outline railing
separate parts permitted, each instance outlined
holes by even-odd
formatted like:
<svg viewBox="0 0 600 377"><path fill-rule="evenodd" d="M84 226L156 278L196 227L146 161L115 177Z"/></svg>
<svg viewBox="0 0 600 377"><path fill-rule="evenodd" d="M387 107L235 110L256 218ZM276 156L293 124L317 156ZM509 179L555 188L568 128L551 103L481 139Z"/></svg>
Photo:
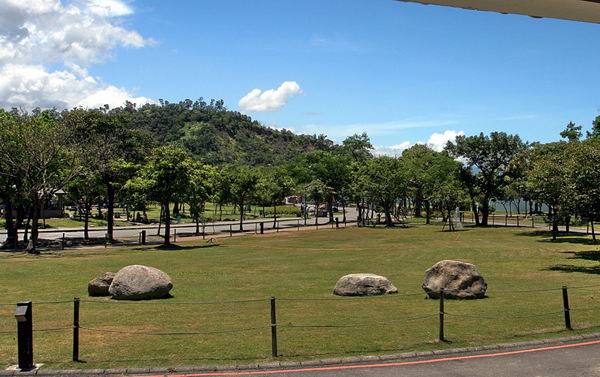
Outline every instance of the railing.
<svg viewBox="0 0 600 377"><path fill-rule="evenodd" d="M502 315L472 312L464 313L465 300L447 300L443 291L439 300L439 310L424 311L418 315L404 316L382 320L368 320L349 323L340 323L327 313L337 313L340 304L357 303L372 307L374 302L369 300L388 300L376 302L380 305L393 305L386 310L394 314L401 307L400 302L413 296L423 296L423 292L411 294L398 294L382 296L353 298L339 297L305 299L301 298L270 298L246 300L203 302L173 302L169 300L141 301L95 300L76 298L72 301L40 302L32 303L37 306L72 304L73 326L34 327L34 333L62 331L72 333L72 360L80 361L80 349L96 354L101 353L103 349L95 349L98 339L104 337L110 338L120 334L136 337L161 337L166 339L176 337L202 337L211 334L223 335L229 333L252 333L263 342L255 354L271 349L271 358L280 356L279 347L293 339L280 336L278 330L284 329L308 331L315 329L319 331L318 338L323 339L328 338L328 329L337 329L385 326L391 331L410 331L416 323L425 322L425 326L435 326L427 319L439 317L439 322L435 329L441 342L452 342L445 336L449 327L456 337L457 329L469 322L477 322L472 327L483 329L482 322L511 320L515 324L522 320L540 317L551 317L552 328L560 325L567 330L573 329L571 312L600 311L600 306L581 307L570 307L567 286L555 289L487 292L486 298L512 294L510 302L522 305L514 310L519 314L511 315ZM115 326L113 312L123 313L123 305L147 309L151 307L168 308L168 312L198 312L197 306L220 306L216 312L236 313L240 321L218 328L202 328L202 318L190 331L191 323L185 323L165 331L144 330L149 323L130 314L118 319L130 321ZM556 302L543 305L547 310L532 309L517 296L559 292L553 297ZM17 334L16 330L11 330L9 308L15 304L0 304L0 336L9 334L3 342ZM308 301L318 302L326 313L295 313L294 304ZM246 319L247 305L253 303L264 305L264 315L253 313L263 318ZM585 289L586 295L600 286L571 287L570 291ZM36 310L34 324L47 322L39 319L44 316L44 310ZM485 299L475 306L481 310L485 309ZM140 330L119 330L115 328L129 326ZM112 310L98 310L98 305L112 308ZM524 332L541 330L533 328L521 328ZM93 332L95 341L86 341ZM298 352L286 346L287 353ZM590 317L585 319L586 326L590 326ZM101 321L105 324L94 324L89 322ZM284 316L284 320L278 322L277 318ZM157 313L166 312L161 308ZM456 317L460 322L451 321ZM524 327L532 325L528 321ZM430 328L427 332L433 332L434 328ZM89 337L81 337L82 332ZM591 326L600 326L599 322ZM157 344L157 352L161 347ZM173 324L162 325L168 327Z"/></svg>

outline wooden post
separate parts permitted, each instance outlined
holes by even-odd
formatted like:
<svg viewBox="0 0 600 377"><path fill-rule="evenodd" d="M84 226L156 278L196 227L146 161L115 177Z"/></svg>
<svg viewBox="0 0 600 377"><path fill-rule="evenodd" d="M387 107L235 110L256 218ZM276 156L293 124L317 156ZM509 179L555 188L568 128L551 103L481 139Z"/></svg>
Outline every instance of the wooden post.
<svg viewBox="0 0 600 377"><path fill-rule="evenodd" d="M570 316L570 310L569 306L568 297L567 286L563 286L562 288L563 298L563 302L565 318L565 325L568 330L572 330Z"/></svg>
<svg viewBox="0 0 600 377"><path fill-rule="evenodd" d="M445 341L444 336L444 298L445 294L444 289L443 287L440 292L440 298L439 319L439 340L441 341Z"/></svg>
<svg viewBox="0 0 600 377"><path fill-rule="evenodd" d="M275 296L270 298L271 308L271 324L272 346L272 356L274 357L278 357L277 340L277 333L276 310L276 300Z"/></svg>
<svg viewBox="0 0 600 377"><path fill-rule="evenodd" d="M79 326L80 328L79 321L80 298L74 298L74 305L73 328L73 361L79 362Z"/></svg>

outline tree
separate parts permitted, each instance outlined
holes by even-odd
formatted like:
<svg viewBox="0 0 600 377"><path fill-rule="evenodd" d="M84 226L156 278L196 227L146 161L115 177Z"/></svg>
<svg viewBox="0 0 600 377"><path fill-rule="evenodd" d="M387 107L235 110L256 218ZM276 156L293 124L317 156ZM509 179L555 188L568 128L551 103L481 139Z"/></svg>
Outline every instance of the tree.
<svg viewBox="0 0 600 377"><path fill-rule="evenodd" d="M583 126L576 126L574 122L570 122L567 126L565 130L560 133L560 137L567 139L568 142L574 142L579 141L582 135L581 131L582 127Z"/></svg>
<svg viewBox="0 0 600 377"><path fill-rule="evenodd" d="M293 193L295 187L295 183L288 171L283 167L269 167L262 170L262 191L261 189L263 203L267 205L272 205L274 208L274 227L276 227L277 217L277 206L281 204L285 199L285 198Z"/></svg>
<svg viewBox="0 0 600 377"><path fill-rule="evenodd" d="M203 216L206 201L215 195L219 177L219 175L216 168L195 161L191 166L189 187L184 194L183 198L189 206L190 212L194 218L196 223L196 234L199 234L199 223Z"/></svg>
<svg viewBox="0 0 600 377"><path fill-rule="evenodd" d="M227 166L222 172L221 174L227 177L228 182L229 196L234 203L240 207L240 231L243 232L243 225L245 206L247 204L255 197L258 183L260 179L259 171L248 166Z"/></svg>
<svg viewBox="0 0 600 377"><path fill-rule="evenodd" d="M481 135L467 137L463 135L457 136L455 142L449 141L445 148L449 155L458 159L465 159L467 172L472 172L472 178L467 174L462 174L474 203L476 199L472 185L479 190L481 194L480 204L482 217L480 225L488 226L489 207L490 201L497 190L507 183L504 178L509 163L522 151L529 145L521 140L518 135L508 135L503 132L493 132L488 136Z"/></svg>
<svg viewBox="0 0 600 377"><path fill-rule="evenodd" d="M131 180L127 183L128 188L143 192L149 200L155 201L160 204L165 220L165 229L164 246L170 245L170 203L181 201L190 188L190 183L193 172L193 161L186 151L180 148L167 146L165 147L159 147L154 150L147 163L142 169L138 177Z"/></svg>
<svg viewBox="0 0 600 377"><path fill-rule="evenodd" d="M342 194L349 190L350 184L350 162L346 155L342 154L336 154L320 150L317 150L301 155L297 160L295 172L295 177L300 184L304 184L320 182L328 189L325 191L321 190L321 193L328 195L323 199L327 204L327 208L329 215L329 221L333 222L333 203L336 198L344 199Z"/></svg>
<svg viewBox="0 0 600 377"><path fill-rule="evenodd" d="M107 237L112 240L114 231L114 210L117 194L124 187L128 180L135 176L137 170L143 163L151 149L155 146L155 141L147 131L129 129L130 116L128 112L119 110L109 113L107 108L89 110L77 109L64 113L64 123L81 138L87 138L89 147L94 153L93 164L89 167L92 172L99 175L105 187L105 192L107 200Z"/></svg>
<svg viewBox="0 0 600 377"><path fill-rule="evenodd" d="M571 143L560 142L541 145L528 152L530 163L530 168L528 172L526 182L527 190L536 201L546 204L550 210L549 217L552 224L552 230L553 240L555 240L558 229L558 224L561 219L565 219L569 217L574 209L574 185L572 165L573 160L569 156Z"/></svg>
<svg viewBox="0 0 600 377"><path fill-rule="evenodd" d="M403 198L407 195L408 180L401 158L397 158L386 156L381 156L364 161L364 165L358 170L359 180L359 185L369 198L371 203L376 203L384 209L386 226L390 227L394 226L392 218L392 210L396 203L398 198Z"/></svg>
<svg viewBox="0 0 600 377"><path fill-rule="evenodd" d="M596 241L595 233L593 230L593 223L600 213L600 140L596 139L590 139L583 142L574 144L569 144L568 155L572 161L569 165L572 171L575 206L577 213L581 215L589 218L592 225L592 234L595 243Z"/></svg>
<svg viewBox="0 0 600 377"><path fill-rule="evenodd" d="M37 113L32 115L19 111L9 114L0 109L0 159L5 167L0 173L16 182L15 193L28 200L31 207L31 236L26 251L37 254L36 246L38 238L38 222L44 201L52 198L57 191L63 188L77 176L81 173L85 164L85 146L76 138L71 129L56 121L51 112L47 111Z"/></svg>
<svg viewBox="0 0 600 377"><path fill-rule="evenodd" d="M77 177L67 186L66 192L69 198L77 204L79 214L84 216L84 240L89 240L89 219L91 215L93 204L98 202L104 193L103 190L103 184L99 175L91 173L89 171Z"/></svg>
<svg viewBox="0 0 600 377"><path fill-rule="evenodd" d="M438 192L438 188L444 185L445 181L457 173L457 163L445 153L436 152L427 146L421 144L417 144L412 147L403 151L402 156L407 176L409 179L409 186L414 189L415 212L415 216L420 216L421 205L425 204L426 216L426 223L430 225L431 211L431 201L434 195Z"/></svg>
<svg viewBox="0 0 600 377"><path fill-rule="evenodd" d="M343 142L343 151L351 156L353 161L363 161L373 157L372 153L373 147L368 136L366 132L363 132L361 135L355 134L346 138Z"/></svg>

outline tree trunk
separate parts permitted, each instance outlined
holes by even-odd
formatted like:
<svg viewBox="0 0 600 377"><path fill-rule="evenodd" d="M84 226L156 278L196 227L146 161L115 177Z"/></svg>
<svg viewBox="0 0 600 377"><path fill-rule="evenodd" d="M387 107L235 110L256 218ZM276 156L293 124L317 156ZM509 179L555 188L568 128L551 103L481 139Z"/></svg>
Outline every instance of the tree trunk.
<svg viewBox="0 0 600 377"><path fill-rule="evenodd" d="M164 245L166 246L170 245L170 209L169 207L170 205L168 201L165 203L163 203L165 219L165 230Z"/></svg>
<svg viewBox="0 0 600 377"><path fill-rule="evenodd" d="M426 213L426 225L430 225L431 223L431 208L429 200L424 200L425 207Z"/></svg>
<svg viewBox="0 0 600 377"><path fill-rule="evenodd" d="M4 243L5 247L15 246L15 251L18 244L18 235L13 216L13 210L12 205L9 198L5 197L4 200L5 205L4 210L4 216L6 220L7 237Z"/></svg>
<svg viewBox="0 0 600 377"><path fill-rule="evenodd" d="M85 205L84 230L84 240L89 240L89 217L91 210L91 203L90 203L86 201Z"/></svg>
<svg viewBox="0 0 600 377"><path fill-rule="evenodd" d="M422 202L423 198L422 189L418 188L415 196L413 204L414 204L414 216L417 217L421 217Z"/></svg>
<svg viewBox="0 0 600 377"><path fill-rule="evenodd" d="M329 221L330 223L334 221L333 214L333 198L329 198L328 200L327 198L327 208L329 217Z"/></svg>
<svg viewBox="0 0 600 377"><path fill-rule="evenodd" d="M385 217L386 227L393 227L394 225L392 220L391 211L391 206L385 208Z"/></svg>
<svg viewBox="0 0 600 377"><path fill-rule="evenodd" d="M107 238L112 241L114 240L114 209L115 191L115 187L111 183L107 183L108 206L107 211Z"/></svg>
<svg viewBox="0 0 600 377"><path fill-rule="evenodd" d="M31 254L39 254L36 248L39 234L39 229L38 231L39 223L39 217L41 210L41 202L36 193L33 202L33 206L31 226L31 236L25 251Z"/></svg>
<svg viewBox="0 0 600 377"><path fill-rule="evenodd" d="M277 205L275 202L274 207L274 223L273 227L276 228L277 226L277 214L276 207L277 209ZM263 212L264 214L264 209Z"/></svg>
<svg viewBox="0 0 600 377"><path fill-rule="evenodd" d="M240 203L240 232L241 232L245 231L243 229L244 209L244 206L243 199Z"/></svg>
<svg viewBox="0 0 600 377"><path fill-rule="evenodd" d="M160 236L161 228L162 222L163 224L164 210L162 203L161 206L159 217L159 225L157 233L157 236Z"/></svg>

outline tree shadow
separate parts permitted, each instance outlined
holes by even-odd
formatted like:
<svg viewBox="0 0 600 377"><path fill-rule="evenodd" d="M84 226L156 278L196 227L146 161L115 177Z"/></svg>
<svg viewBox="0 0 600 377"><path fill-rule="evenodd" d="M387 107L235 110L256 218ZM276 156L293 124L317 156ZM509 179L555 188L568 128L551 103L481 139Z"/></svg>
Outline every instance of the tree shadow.
<svg viewBox="0 0 600 377"><path fill-rule="evenodd" d="M583 273L592 274L596 274L600 275L600 266L582 266L563 264L552 266L545 269L547 271L556 271L568 273L578 272ZM590 250L591 251L569 252L563 252L563 254L572 254L568 259L576 260L576 259L600 262L600 251Z"/></svg>
<svg viewBox="0 0 600 377"><path fill-rule="evenodd" d="M580 244L593 245L598 244L592 240L594 239L588 238L589 235L584 233L570 232L560 232L556 234L556 238L554 241L552 238L552 232L547 230L536 230L529 232L519 232L515 234L519 236L539 238L538 242L566 243L573 244Z"/></svg>
<svg viewBox="0 0 600 377"><path fill-rule="evenodd" d="M220 244L216 243L207 243L203 245L197 245L181 246L177 244L173 244L166 245L162 244L153 248L156 250L169 250L180 251L185 250L202 249L216 247L220 246Z"/></svg>
<svg viewBox="0 0 600 377"><path fill-rule="evenodd" d="M576 272L589 274L593 274L600 275L600 266L594 266L590 267L582 266L568 265L565 264L561 265L556 265L543 270L548 271L555 271L567 273L576 273Z"/></svg>

